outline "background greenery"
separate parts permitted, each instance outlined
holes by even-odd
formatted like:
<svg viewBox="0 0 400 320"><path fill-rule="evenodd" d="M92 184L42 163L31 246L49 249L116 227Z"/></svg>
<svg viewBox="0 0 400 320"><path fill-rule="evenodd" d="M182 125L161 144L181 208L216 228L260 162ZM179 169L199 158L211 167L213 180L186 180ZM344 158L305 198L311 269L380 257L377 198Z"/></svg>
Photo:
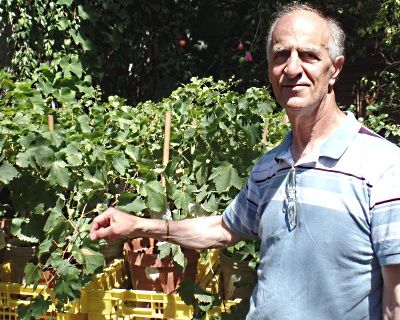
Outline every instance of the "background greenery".
<svg viewBox="0 0 400 320"><path fill-rule="evenodd" d="M265 39L271 14L281 5L290 1L252 1L236 0L232 1L200 0L182 1L178 0L156 1L118 1L112 0L94 1L72 0L32 0L28 2L20 0L3 0L0 9L3 42L8 42L8 51L3 53L2 65L11 68L18 77L30 77L34 69L46 61L54 68L67 63L74 65L78 62L82 65L82 75L90 75L94 84L101 87L104 96L117 95L126 99L132 105L149 99L158 100L166 96L180 84L188 82L191 77L213 76L217 79L227 80L233 75L242 80L242 88L268 85L265 48ZM352 79L345 90L359 91L361 101L357 112L364 116L368 104L384 104L394 120L398 112L399 96L399 70L400 6L398 0L334 1L311 0L312 4L316 5L341 22L347 34L347 61L345 70L353 70L347 76ZM251 53L253 61L249 62L244 59L246 52ZM348 104L350 99L344 99L344 103ZM369 77L361 81L364 76Z"/></svg>

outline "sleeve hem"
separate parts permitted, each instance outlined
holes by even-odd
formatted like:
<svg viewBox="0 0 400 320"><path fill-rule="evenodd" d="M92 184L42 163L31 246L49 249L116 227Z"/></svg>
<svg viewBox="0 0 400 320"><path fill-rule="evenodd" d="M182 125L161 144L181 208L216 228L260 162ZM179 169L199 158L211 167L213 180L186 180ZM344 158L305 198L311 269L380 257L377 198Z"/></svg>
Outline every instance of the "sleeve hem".
<svg viewBox="0 0 400 320"><path fill-rule="evenodd" d="M383 266L389 265L400 264L400 252L399 254L395 254L382 256L378 257L380 265Z"/></svg>
<svg viewBox="0 0 400 320"><path fill-rule="evenodd" d="M258 235L252 235L245 233L242 232L231 223L227 217L226 214L223 214L223 217L222 217L225 224L228 228L238 236L244 239L258 240L259 239Z"/></svg>

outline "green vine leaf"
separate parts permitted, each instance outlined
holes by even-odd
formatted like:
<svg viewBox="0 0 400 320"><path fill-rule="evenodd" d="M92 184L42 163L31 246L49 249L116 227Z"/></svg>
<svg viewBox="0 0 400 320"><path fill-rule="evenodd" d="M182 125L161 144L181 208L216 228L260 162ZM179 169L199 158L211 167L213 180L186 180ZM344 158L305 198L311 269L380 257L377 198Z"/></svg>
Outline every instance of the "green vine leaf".
<svg viewBox="0 0 400 320"><path fill-rule="evenodd" d="M164 188L162 186L158 181L151 181L144 184L142 190L143 195L146 197L146 204L149 209L152 210L156 212L162 212L165 208L166 203L165 202L166 200Z"/></svg>
<svg viewBox="0 0 400 320"><path fill-rule="evenodd" d="M64 259L62 255L61 254L57 252L53 252L47 262L47 263L53 267L54 270L55 268L60 275L61 276L65 278L63 279L79 279L80 273L81 273L80 269L76 266L75 266L68 260Z"/></svg>
<svg viewBox="0 0 400 320"><path fill-rule="evenodd" d="M64 153L65 153L65 157L67 162L69 166L76 167L82 165L83 161L83 156L82 152L78 149L78 147L73 144L70 144L60 151Z"/></svg>
<svg viewBox="0 0 400 320"><path fill-rule="evenodd" d="M42 256L44 254L48 253L53 245L53 244L52 240L48 239L46 239L42 242L41 242L38 248L38 256Z"/></svg>
<svg viewBox="0 0 400 320"><path fill-rule="evenodd" d="M58 160L58 161L53 162L48 176L47 179L51 185L58 185L62 187L67 188L69 183L70 178L70 174L68 169L67 168L68 165L63 161L62 160Z"/></svg>
<svg viewBox="0 0 400 320"><path fill-rule="evenodd" d="M18 319L25 320L37 319L47 312L52 303L51 298L52 297L48 297L45 299L43 295L39 295L32 300L30 304L26 305L21 303L18 307Z"/></svg>
<svg viewBox="0 0 400 320"><path fill-rule="evenodd" d="M163 259L167 257L171 254L173 244L168 242L157 242L157 247L159 251L159 255L160 259Z"/></svg>
<svg viewBox="0 0 400 320"><path fill-rule="evenodd" d="M62 5L71 6L73 1L74 0L58 0L57 3L58 5Z"/></svg>
<svg viewBox="0 0 400 320"><path fill-rule="evenodd" d="M131 145L128 145L126 148L125 152L129 157L135 161L137 161L139 158L139 148Z"/></svg>
<svg viewBox="0 0 400 320"><path fill-rule="evenodd" d="M172 196L172 200L173 199L175 204L178 209L187 209L191 201L191 197L190 194L186 193L185 191L179 190L175 190Z"/></svg>
<svg viewBox="0 0 400 320"><path fill-rule="evenodd" d="M57 26L60 31L64 31L65 30L70 26L70 22L66 19L60 19L59 21L58 19Z"/></svg>
<svg viewBox="0 0 400 320"><path fill-rule="evenodd" d="M178 245L172 243L166 242L157 242L157 247L159 251L159 257L162 259L169 257L167 256L171 256L173 257L173 261L176 267L178 267L181 272L185 269L187 264L187 260L182 251L181 247Z"/></svg>
<svg viewBox="0 0 400 320"><path fill-rule="evenodd" d="M38 284L41 276L41 271L38 265L30 262L26 264L24 269L25 279L27 285L31 285Z"/></svg>
<svg viewBox="0 0 400 320"><path fill-rule="evenodd" d="M30 166L33 167L39 166L44 168L48 168L52 165L54 157L54 153L52 149L47 146L41 145L43 146L35 146L27 148L26 152L19 153L17 156L17 164L22 167L26 168Z"/></svg>
<svg viewBox="0 0 400 320"><path fill-rule="evenodd" d="M0 169L0 182L1 182L5 185L9 184L12 180L18 176L18 172L15 168L10 162L6 161L5 161L1 164Z"/></svg>
<svg viewBox="0 0 400 320"><path fill-rule="evenodd" d="M61 276L59 280L57 282L54 288L54 292L55 292L57 296L65 302L72 301L70 300L74 301L80 298L81 294L80 295L80 290L82 287L82 283L80 279L78 278L73 278L66 276Z"/></svg>
<svg viewBox="0 0 400 320"><path fill-rule="evenodd" d="M181 271L185 270L187 265L187 260L180 246L174 245L172 249L173 261L175 265L179 267Z"/></svg>
<svg viewBox="0 0 400 320"><path fill-rule="evenodd" d="M38 243L43 240L44 236L42 228L45 222L46 217L39 215L32 215L29 219L23 218L14 218L12 224L11 233L19 239L26 242L31 243Z"/></svg>
<svg viewBox="0 0 400 320"><path fill-rule="evenodd" d="M138 213L144 211L147 207L143 199L142 199L138 197L134 199L134 201L129 203L125 205L121 205L117 206L117 208L123 211L128 212Z"/></svg>
<svg viewBox="0 0 400 320"><path fill-rule="evenodd" d="M192 305L194 310L194 319L204 319L206 312L210 310L215 307L220 306L222 301L218 294L214 294L206 291L197 284L190 279L183 280L178 289L178 293L181 298L185 303L185 304Z"/></svg>
<svg viewBox="0 0 400 320"><path fill-rule="evenodd" d="M91 126L89 125L90 119L87 115L80 115L77 119L80 126L81 131L84 133L90 133L92 130Z"/></svg>
<svg viewBox="0 0 400 320"><path fill-rule="evenodd" d="M239 190L243 187L244 179L240 178L236 169L233 165L227 162L223 162L220 166L212 169L212 173L209 179L213 181L215 184L217 192L221 193L228 190L232 187L234 187Z"/></svg>
<svg viewBox="0 0 400 320"><path fill-rule="evenodd" d="M120 175L124 175L128 166L129 166L129 162L125 157L123 154L120 155L114 158L113 165L114 167Z"/></svg>
<svg viewBox="0 0 400 320"><path fill-rule="evenodd" d="M89 275L93 274L99 271L103 268L105 262L104 257L101 253L95 251L89 248L83 248L82 247L81 252L83 256L84 264L83 273Z"/></svg>
<svg viewBox="0 0 400 320"><path fill-rule="evenodd" d="M76 58L78 57L74 57L75 58L71 59L71 62L68 67L68 70L73 73L79 78L81 78L83 73L83 68L81 62Z"/></svg>

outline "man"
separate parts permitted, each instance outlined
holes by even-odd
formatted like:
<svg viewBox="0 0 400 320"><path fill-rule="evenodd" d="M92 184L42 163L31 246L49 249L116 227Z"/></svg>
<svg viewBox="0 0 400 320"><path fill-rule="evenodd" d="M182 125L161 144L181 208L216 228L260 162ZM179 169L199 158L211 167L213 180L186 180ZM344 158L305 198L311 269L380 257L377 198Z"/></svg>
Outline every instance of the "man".
<svg viewBox="0 0 400 320"><path fill-rule="evenodd" d="M91 239L142 236L148 236L197 249L228 246L244 238L261 238L261 262L258 271L258 283L252 296L248 320L269 319L277 320L294 319L349 320L362 319L400 319L400 149L359 124L351 113L344 113L337 107L333 86L344 64L343 49L344 35L337 23L307 5L292 4L283 9L272 24L268 40L269 79L277 100L286 110L292 129L281 145L266 154L255 166L245 187L221 216L176 221L150 220L127 215L112 208L95 218L91 231Z"/></svg>

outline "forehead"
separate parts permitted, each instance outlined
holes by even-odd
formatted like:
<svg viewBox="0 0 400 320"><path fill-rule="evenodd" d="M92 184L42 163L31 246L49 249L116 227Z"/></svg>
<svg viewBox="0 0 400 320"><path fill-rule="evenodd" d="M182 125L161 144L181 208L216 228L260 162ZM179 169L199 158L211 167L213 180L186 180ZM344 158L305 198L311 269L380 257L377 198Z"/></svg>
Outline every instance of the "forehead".
<svg viewBox="0 0 400 320"><path fill-rule="evenodd" d="M286 15L279 19L273 31L271 41L271 49L286 48L290 48L294 47L299 48L310 48L319 49L328 47L329 35L328 23L321 17L313 12L303 11L296 11Z"/></svg>

